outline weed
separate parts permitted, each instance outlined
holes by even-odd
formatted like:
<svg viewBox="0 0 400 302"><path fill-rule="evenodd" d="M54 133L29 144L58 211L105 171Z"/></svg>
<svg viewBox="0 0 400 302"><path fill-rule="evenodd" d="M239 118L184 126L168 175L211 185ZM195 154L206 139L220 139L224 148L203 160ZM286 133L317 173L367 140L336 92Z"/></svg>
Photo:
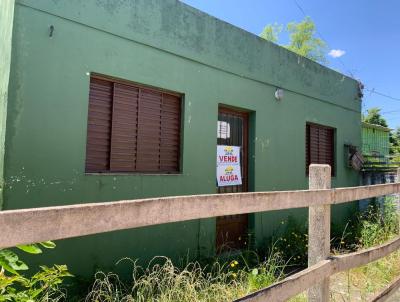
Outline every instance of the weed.
<svg viewBox="0 0 400 302"><path fill-rule="evenodd" d="M281 253L283 258L288 262L288 266L303 267L307 266L308 256L308 237L307 224L305 223L303 224L297 221L293 216L289 216L287 220L281 221L281 225L284 230L278 238L270 240L269 245L273 248L276 253Z"/></svg>
<svg viewBox="0 0 400 302"><path fill-rule="evenodd" d="M386 286L392 279L400 274L400 250L384 258L355 269L335 275L330 283L334 286L331 288L333 301L352 301L357 300L366 301L372 294ZM395 237L399 231L399 219L394 197L390 196L385 198L381 205L373 201L364 213L359 214L355 222L346 229L349 231L343 233L345 238L354 238L355 242L351 243L344 239L340 239L347 247L351 246L358 250L367 248L381 244Z"/></svg>
<svg viewBox="0 0 400 302"><path fill-rule="evenodd" d="M394 198L390 196L385 198L385 202L380 206L375 202L370 205L365 213L362 214L359 225L359 245L363 247L369 247L380 244L393 238L399 232L398 215Z"/></svg>
<svg viewBox="0 0 400 302"><path fill-rule="evenodd" d="M159 302L180 301L184 302L203 301L230 301L254 291L268 286L282 278L285 264L279 254L272 254L256 267L252 268L246 263L245 258L240 256L235 260L222 264L217 261L205 267L196 262L189 263L182 269L177 268L170 259L163 257L155 257L146 268L142 268L134 262L132 275L133 279L131 287L124 284L116 274L110 273L97 273L95 281L85 301L92 302L126 302L135 301L140 302L155 301Z"/></svg>

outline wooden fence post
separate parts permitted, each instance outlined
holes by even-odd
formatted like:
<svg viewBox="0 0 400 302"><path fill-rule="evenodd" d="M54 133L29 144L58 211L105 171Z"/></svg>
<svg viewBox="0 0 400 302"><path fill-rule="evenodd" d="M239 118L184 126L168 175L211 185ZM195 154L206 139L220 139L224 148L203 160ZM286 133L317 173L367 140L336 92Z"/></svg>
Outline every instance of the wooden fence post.
<svg viewBox="0 0 400 302"><path fill-rule="evenodd" d="M310 206L309 209L309 223L308 256L308 266L311 266L329 257L330 253L330 234L331 212L331 207L328 200L326 205ZM331 189L331 167L327 165L311 164L309 168L309 190L322 189ZM308 290L308 302L329 302L329 278L326 278Z"/></svg>

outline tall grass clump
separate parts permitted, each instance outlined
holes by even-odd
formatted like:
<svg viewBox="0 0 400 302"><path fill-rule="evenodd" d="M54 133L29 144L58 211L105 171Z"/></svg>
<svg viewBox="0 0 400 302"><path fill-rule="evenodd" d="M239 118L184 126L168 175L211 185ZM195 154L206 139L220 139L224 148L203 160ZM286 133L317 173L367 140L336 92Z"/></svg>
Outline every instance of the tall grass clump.
<svg viewBox="0 0 400 302"><path fill-rule="evenodd" d="M381 244L395 237L399 232L399 214L396 203L396 197L392 196L385 196L380 202L375 198L372 200L366 210L358 213L351 218L343 230L334 225L332 231L334 235L331 242L334 253L340 253L356 251L362 249L367 248Z"/></svg>
<svg viewBox="0 0 400 302"><path fill-rule="evenodd" d="M96 274L95 282L85 300L87 302L147 302L151 301L164 302L180 301L184 302L207 301L230 301L271 284L283 278L284 262L279 254L272 254L255 267L249 267L244 259L240 255L237 259L222 264L218 261L206 266L202 266L197 262L192 262L181 268L176 267L168 257L155 257L145 269L133 262L132 284L123 283L117 274L111 273L104 273L100 272Z"/></svg>
<svg viewBox="0 0 400 302"><path fill-rule="evenodd" d="M281 253L284 259L288 262L289 266L294 267L306 267L308 260L308 227L306 222L302 223L297 220L292 216L288 216L287 220L282 220L281 223L283 230L280 235L277 236L276 243L272 243L276 252Z"/></svg>
<svg viewBox="0 0 400 302"><path fill-rule="evenodd" d="M352 269L352 270L335 275L332 280L331 284L336 284L332 290L332 299L335 301L366 301L376 292L382 289L393 280L396 276L400 275L400 250L383 258L364 266ZM351 247L357 250L361 250L382 244L399 235L399 214L397 209L395 197L391 196L386 196L381 203L373 200L365 211L359 214L353 225L348 225L347 232L344 232L341 241L344 246ZM349 237L355 240L348 241Z"/></svg>
<svg viewBox="0 0 400 302"><path fill-rule="evenodd" d="M366 248L381 244L395 237L399 231L399 218L397 208L394 197L389 196L384 199L382 204L380 205L375 201L371 203L366 211L361 216L358 233L359 241L359 245Z"/></svg>

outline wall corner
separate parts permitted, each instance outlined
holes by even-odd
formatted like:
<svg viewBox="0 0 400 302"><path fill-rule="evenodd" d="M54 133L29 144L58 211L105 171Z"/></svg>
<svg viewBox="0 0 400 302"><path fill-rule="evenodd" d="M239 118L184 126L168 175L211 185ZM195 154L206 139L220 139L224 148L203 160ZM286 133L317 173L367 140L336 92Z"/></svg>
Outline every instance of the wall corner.
<svg viewBox="0 0 400 302"><path fill-rule="evenodd" d="M7 112L8 93L11 63L12 36L13 26L15 0L2 0L0 3L0 53L2 57L0 61L0 211L3 207L4 187L4 167L5 145L6 124Z"/></svg>

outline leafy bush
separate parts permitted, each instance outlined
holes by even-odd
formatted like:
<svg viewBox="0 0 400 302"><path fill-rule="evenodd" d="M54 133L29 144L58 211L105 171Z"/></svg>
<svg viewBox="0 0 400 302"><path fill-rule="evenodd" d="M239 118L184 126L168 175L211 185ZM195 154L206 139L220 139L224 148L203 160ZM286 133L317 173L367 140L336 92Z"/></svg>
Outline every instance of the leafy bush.
<svg viewBox="0 0 400 302"><path fill-rule="evenodd" d="M24 271L29 269L25 262L22 261L16 253L8 249L2 249L0 252L0 302L10 301L11 302L54 302L62 300L67 296L59 289L59 285L63 282L63 278L72 276L68 271L67 266L63 265L55 265L51 268L44 266L40 266L40 271L29 278L20 275L19 271ZM56 247L53 242L49 241L36 244L16 246L17 248L27 253L34 254L38 254L42 253L41 246L48 249Z"/></svg>
<svg viewBox="0 0 400 302"><path fill-rule="evenodd" d="M4 272L0 274L0 301L31 302L38 301L42 302L49 301L53 302L63 300L66 296L58 287L63 281L64 277L72 276L68 271L66 265L56 265L51 268L45 266L41 266L41 271L35 274L30 278L26 278L20 275L5 276Z"/></svg>

